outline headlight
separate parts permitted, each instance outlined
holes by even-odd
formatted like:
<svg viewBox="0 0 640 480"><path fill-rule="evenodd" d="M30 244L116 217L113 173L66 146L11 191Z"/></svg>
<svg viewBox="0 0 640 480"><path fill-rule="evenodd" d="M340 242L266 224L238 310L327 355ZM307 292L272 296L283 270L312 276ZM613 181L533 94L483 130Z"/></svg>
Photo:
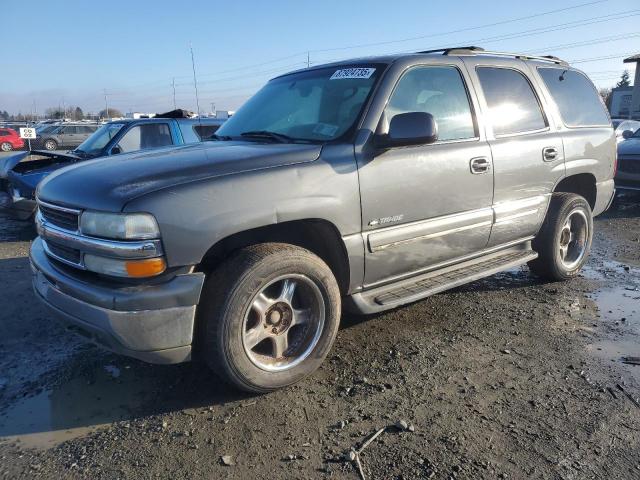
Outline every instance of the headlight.
<svg viewBox="0 0 640 480"><path fill-rule="evenodd" d="M142 240L160 238L159 229L156 220L152 215L145 213L134 213L130 214L108 213L86 211L81 214L80 225L81 233L85 235L110 239L125 240Z"/></svg>
<svg viewBox="0 0 640 480"><path fill-rule="evenodd" d="M161 274L166 268L166 263L162 257L138 260L118 260L85 253L84 258L85 267L90 271L111 276L134 278L139 278L152 277Z"/></svg>

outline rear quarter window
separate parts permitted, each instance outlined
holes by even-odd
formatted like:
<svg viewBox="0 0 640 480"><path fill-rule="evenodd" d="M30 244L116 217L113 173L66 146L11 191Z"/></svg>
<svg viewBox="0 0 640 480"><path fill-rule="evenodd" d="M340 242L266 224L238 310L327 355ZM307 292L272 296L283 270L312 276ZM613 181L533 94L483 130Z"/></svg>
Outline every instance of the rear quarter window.
<svg viewBox="0 0 640 480"><path fill-rule="evenodd" d="M611 125L609 117L596 89L589 79L583 74L576 71L557 68L537 68L546 86L558 107L564 124L569 127L607 126Z"/></svg>

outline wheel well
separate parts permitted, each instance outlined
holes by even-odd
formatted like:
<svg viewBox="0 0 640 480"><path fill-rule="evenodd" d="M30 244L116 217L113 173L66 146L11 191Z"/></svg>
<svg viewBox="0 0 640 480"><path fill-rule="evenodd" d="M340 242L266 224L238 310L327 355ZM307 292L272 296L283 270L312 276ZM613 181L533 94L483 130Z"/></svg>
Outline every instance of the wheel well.
<svg viewBox="0 0 640 480"><path fill-rule="evenodd" d="M336 227L328 221L316 219L308 219L274 224L245 231L234 234L219 241L208 250L197 270L208 272L212 271L234 251L254 244L270 242L286 243L308 249L325 261L332 271L343 294L348 291L350 270L346 248Z"/></svg>
<svg viewBox="0 0 640 480"><path fill-rule="evenodd" d="M560 182L558 184L554 190L554 192L559 192L574 193L580 195L586 199L592 210L595 206L596 199L597 195L596 180L592 174L577 174L565 178Z"/></svg>

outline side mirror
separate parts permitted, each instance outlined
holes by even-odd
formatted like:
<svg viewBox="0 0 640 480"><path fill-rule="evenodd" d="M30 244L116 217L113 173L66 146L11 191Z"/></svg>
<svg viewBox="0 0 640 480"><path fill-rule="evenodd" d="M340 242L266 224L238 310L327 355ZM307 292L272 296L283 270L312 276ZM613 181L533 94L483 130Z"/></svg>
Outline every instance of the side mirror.
<svg viewBox="0 0 640 480"><path fill-rule="evenodd" d="M622 136L624 140L631 138L634 134L635 133L631 130L625 130L622 132Z"/></svg>
<svg viewBox="0 0 640 480"><path fill-rule="evenodd" d="M111 150L111 155L114 155L122 153L122 152L121 148L117 145L115 145Z"/></svg>
<svg viewBox="0 0 640 480"><path fill-rule="evenodd" d="M420 112L409 112L395 115L391 120L388 133L377 137L376 144L381 148L387 148L429 144L435 142L438 137L438 130L437 123L434 118L430 113Z"/></svg>

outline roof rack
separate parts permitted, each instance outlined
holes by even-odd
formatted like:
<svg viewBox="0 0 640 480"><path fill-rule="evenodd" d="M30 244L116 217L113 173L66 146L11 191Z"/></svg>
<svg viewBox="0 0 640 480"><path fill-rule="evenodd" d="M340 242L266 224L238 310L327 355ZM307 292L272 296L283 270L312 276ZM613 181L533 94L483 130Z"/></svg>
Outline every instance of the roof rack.
<svg viewBox="0 0 640 480"><path fill-rule="evenodd" d="M530 60L537 60L550 62L561 65L568 66L569 63L555 56L550 55L542 56L538 56L522 54L503 52L487 51L480 47L474 46L465 46L463 47L454 47L437 49L415 52L422 54L441 53L446 56L451 55L487 55L511 57L519 59Z"/></svg>

